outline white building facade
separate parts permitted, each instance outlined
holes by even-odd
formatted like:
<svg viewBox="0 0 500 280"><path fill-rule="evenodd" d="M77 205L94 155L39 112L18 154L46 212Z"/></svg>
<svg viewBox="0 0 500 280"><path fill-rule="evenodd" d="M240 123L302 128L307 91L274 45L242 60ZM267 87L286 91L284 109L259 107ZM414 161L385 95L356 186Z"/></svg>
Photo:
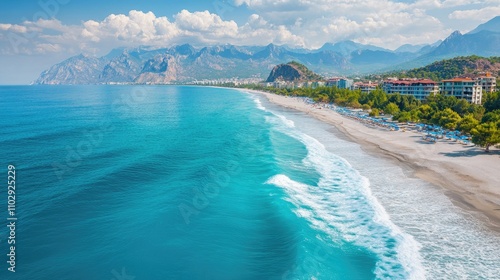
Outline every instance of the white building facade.
<svg viewBox="0 0 500 280"><path fill-rule="evenodd" d="M353 80L345 78L332 78L328 80L327 79L326 86L334 86L340 89L351 89L353 84Z"/></svg>
<svg viewBox="0 0 500 280"><path fill-rule="evenodd" d="M453 79L443 80L440 85L440 90L441 94L448 96L453 96L458 98L467 100L470 103L477 104L481 104L482 100L482 87L479 80L473 80L469 78L455 78Z"/></svg>
<svg viewBox="0 0 500 280"><path fill-rule="evenodd" d="M390 80L384 81L382 86L384 91L388 94L392 94L399 93L402 95L410 95L414 96L417 100L425 100L430 95L436 95L439 91L439 87L437 82L427 79L405 79L403 80Z"/></svg>
<svg viewBox="0 0 500 280"><path fill-rule="evenodd" d="M482 88L482 90L486 93L490 93L495 91L496 89L496 77L492 76L491 75L490 73L486 73L486 75L485 76L481 76L477 78Z"/></svg>

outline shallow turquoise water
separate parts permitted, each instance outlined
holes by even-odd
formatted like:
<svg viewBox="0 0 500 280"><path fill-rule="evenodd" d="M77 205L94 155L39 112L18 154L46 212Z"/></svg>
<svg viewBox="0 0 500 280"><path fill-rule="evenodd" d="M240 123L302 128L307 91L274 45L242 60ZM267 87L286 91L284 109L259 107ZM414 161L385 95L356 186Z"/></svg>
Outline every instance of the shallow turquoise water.
<svg viewBox="0 0 500 280"><path fill-rule="evenodd" d="M371 194L368 181L342 158L326 150L320 142L297 129L294 123L282 115L265 109L254 96L230 89L177 86L28 86L24 87L0 87L0 120L2 128L0 158L6 176L8 163L17 166L17 272L9 273L5 263L0 269L0 279L126 279L128 275L139 279L371 279L375 278L404 279L422 275L418 246L394 225ZM5 228L0 235L0 251L7 252ZM7 216L5 203L6 193L2 190L2 219Z"/></svg>

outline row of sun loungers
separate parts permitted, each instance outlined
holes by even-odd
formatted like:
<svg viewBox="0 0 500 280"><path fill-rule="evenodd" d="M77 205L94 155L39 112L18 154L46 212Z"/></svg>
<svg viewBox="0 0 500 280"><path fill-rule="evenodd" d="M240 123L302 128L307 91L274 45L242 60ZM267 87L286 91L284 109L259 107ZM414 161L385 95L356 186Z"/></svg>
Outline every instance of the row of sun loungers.
<svg viewBox="0 0 500 280"><path fill-rule="evenodd" d="M392 130L390 131L397 131L401 130L404 132L407 130L414 130L425 135L421 136L423 140L435 143L440 139L461 143L465 145L471 145L471 137L468 135L464 135L459 131L450 131L436 125L430 125L418 123L417 124L413 123L399 124L390 120L390 118L380 118L370 117L366 112L348 109L348 108L336 106L331 104L320 104L315 102L309 98L303 98L304 102L318 109L324 108L333 110L346 117L356 120L369 126Z"/></svg>

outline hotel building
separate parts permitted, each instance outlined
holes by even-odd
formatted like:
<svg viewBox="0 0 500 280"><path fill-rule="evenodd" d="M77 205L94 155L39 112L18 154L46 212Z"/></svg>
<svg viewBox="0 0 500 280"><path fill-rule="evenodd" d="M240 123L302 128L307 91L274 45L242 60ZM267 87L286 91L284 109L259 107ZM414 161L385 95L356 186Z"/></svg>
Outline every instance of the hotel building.
<svg viewBox="0 0 500 280"><path fill-rule="evenodd" d="M424 100L430 95L436 95L439 91L439 87L437 82L427 79L401 79L399 80L390 80L384 81L383 86L383 90L388 94L392 94L399 93L402 95L413 95L416 99L420 100Z"/></svg>
<svg viewBox="0 0 500 280"><path fill-rule="evenodd" d="M354 90L358 90L358 89L363 93L369 93L377 88L378 84L370 81L365 83L363 82L357 82L353 84L352 89Z"/></svg>
<svg viewBox="0 0 500 280"><path fill-rule="evenodd" d="M353 84L353 80L348 79L344 78L331 78L326 82L326 86L334 86L340 89L351 89L351 88Z"/></svg>
<svg viewBox="0 0 500 280"><path fill-rule="evenodd" d="M495 91L496 89L496 77L491 76L491 75L489 72L484 75L486 76L481 76L477 78L481 86L483 91L486 93L490 93Z"/></svg>
<svg viewBox="0 0 500 280"><path fill-rule="evenodd" d="M479 80L474 80L470 78L454 78L452 79L443 80L440 85L440 90L441 94L448 96L454 96L458 98L464 99L471 103L476 104L481 104L482 98L482 87Z"/></svg>

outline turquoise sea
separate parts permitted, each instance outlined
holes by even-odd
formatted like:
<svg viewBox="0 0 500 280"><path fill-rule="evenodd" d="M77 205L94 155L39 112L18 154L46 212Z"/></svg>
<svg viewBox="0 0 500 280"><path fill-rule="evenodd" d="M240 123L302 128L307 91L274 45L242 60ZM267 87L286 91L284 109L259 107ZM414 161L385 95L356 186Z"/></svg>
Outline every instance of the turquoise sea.
<svg viewBox="0 0 500 280"><path fill-rule="evenodd" d="M6 180L8 164L16 167L16 273L8 271L7 187L0 190L0 221L4 221L0 233L0 279L291 279L500 279L500 236L486 228L475 218L452 204L440 189L412 177L393 162L368 155L357 145L344 139L334 128L300 113L283 109L267 102L260 96L231 89L178 86L0 86L0 163Z"/></svg>

